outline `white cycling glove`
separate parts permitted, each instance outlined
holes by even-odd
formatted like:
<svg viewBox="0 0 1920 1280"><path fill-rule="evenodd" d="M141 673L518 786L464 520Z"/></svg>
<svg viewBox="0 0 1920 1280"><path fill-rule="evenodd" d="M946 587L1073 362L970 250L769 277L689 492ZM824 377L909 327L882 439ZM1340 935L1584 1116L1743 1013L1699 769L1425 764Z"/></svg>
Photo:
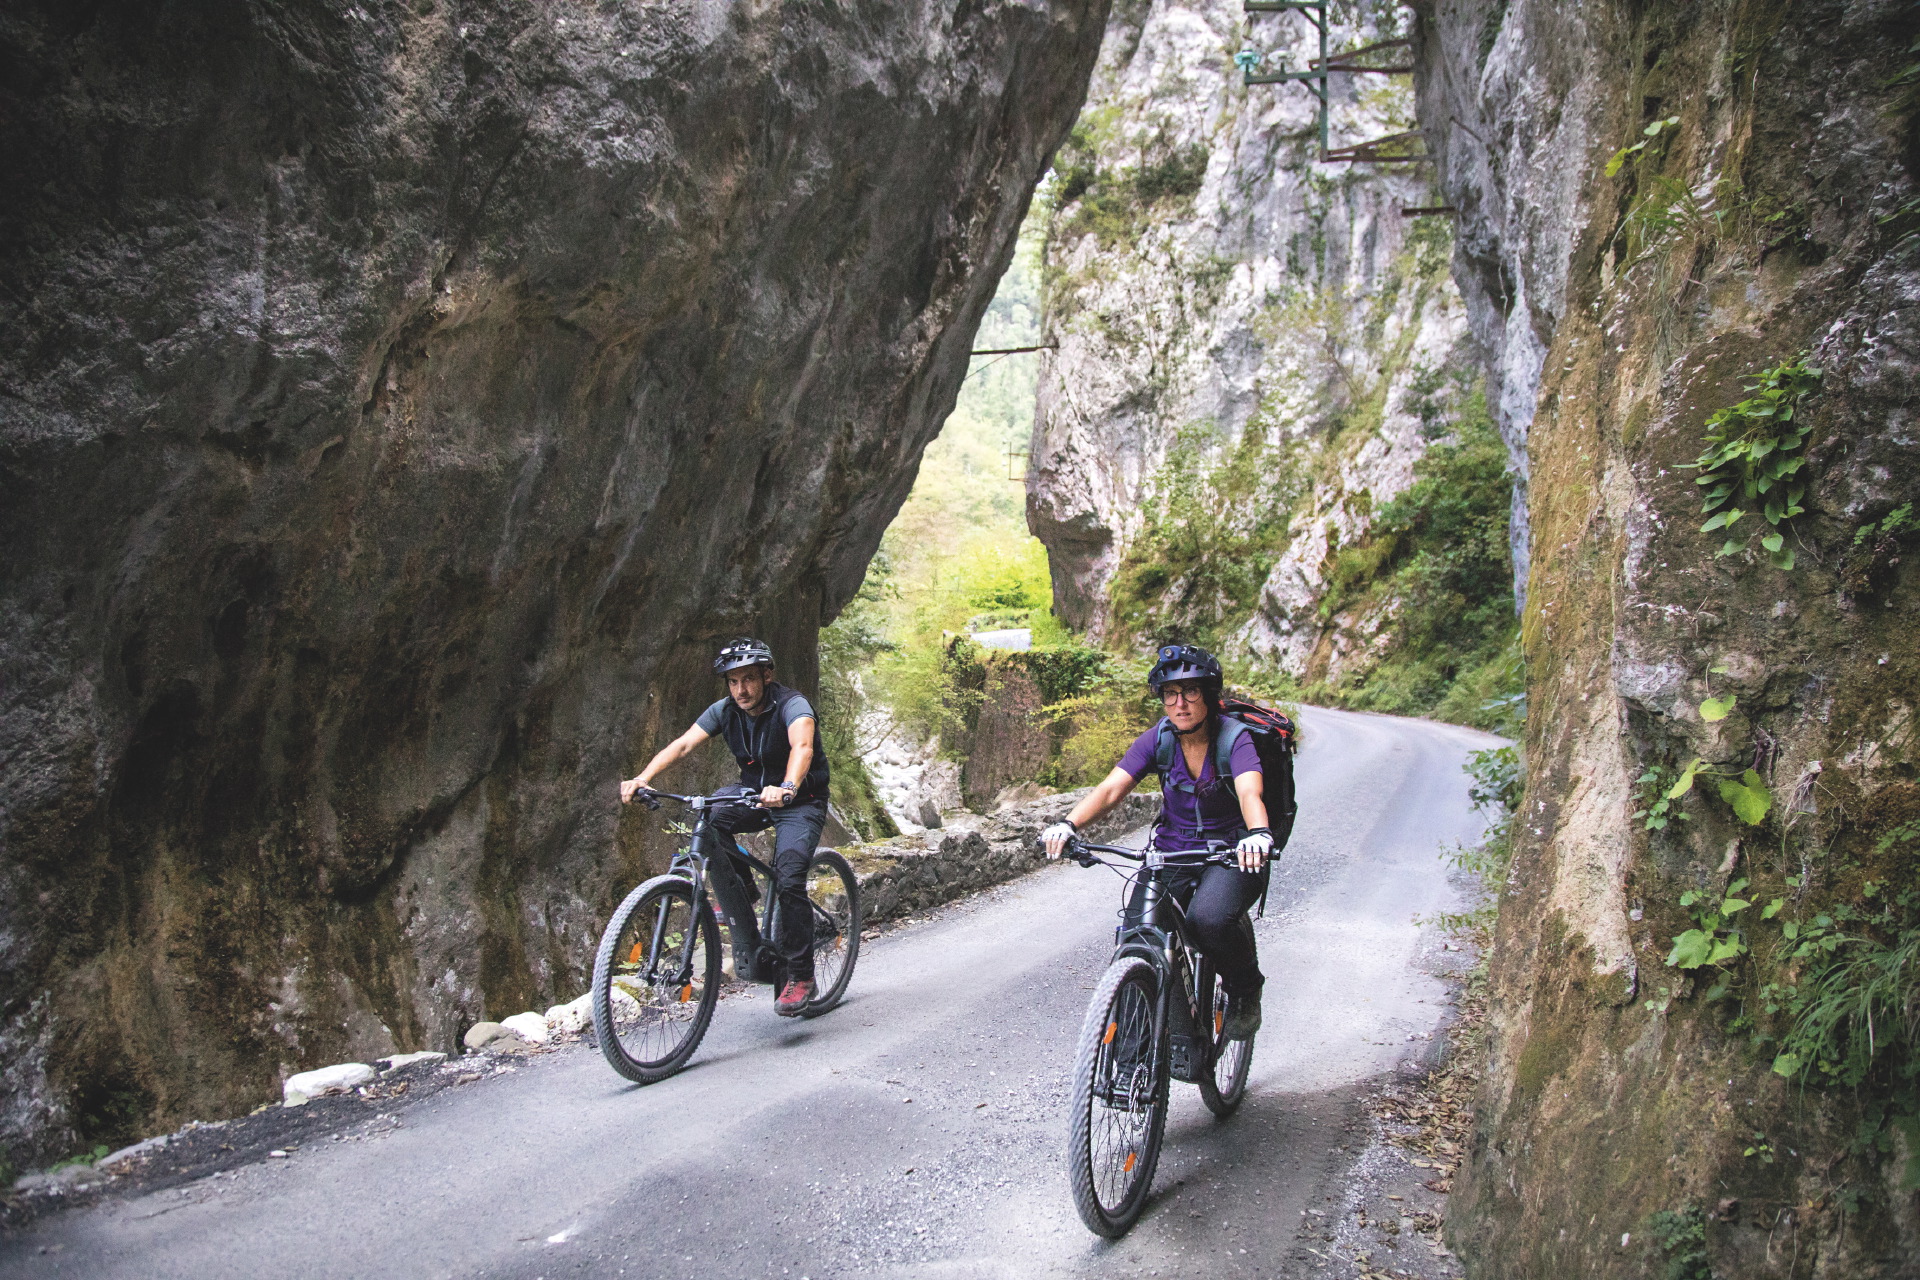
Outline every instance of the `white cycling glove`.
<svg viewBox="0 0 1920 1280"><path fill-rule="evenodd" d="M1252 860L1257 865L1265 861L1271 856L1273 843L1270 831L1265 828L1253 828L1237 843L1236 850L1244 869L1248 861Z"/></svg>
<svg viewBox="0 0 1920 1280"><path fill-rule="evenodd" d="M1077 827L1070 821L1064 819L1048 827L1042 832L1041 841L1045 845L1048 857L1059 857L1067 843L1078 835Z"/></svg>

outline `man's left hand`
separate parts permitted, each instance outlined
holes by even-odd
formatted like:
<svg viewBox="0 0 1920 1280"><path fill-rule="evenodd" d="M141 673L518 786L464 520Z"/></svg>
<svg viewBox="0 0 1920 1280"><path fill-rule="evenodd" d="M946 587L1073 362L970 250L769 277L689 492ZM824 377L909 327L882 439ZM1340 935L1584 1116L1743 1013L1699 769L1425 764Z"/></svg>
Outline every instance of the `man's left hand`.
<svg viewBox="0 0 1920 1280"><path fill-rule="evenodd" d="M1256 829L1248 832L1237 844L1236 851L1240 867L1244 871L1250 873L1258 872L1270 856L1272 849L1272 838L1270 832L1264 829Z"/></svg>
<svg viewBox="0 0 1920 1280"><path fill-rule="evenodd" d="M763 806L776 809L784 807L789 801L791 793L778 786L770 786L763 789L760 795L760 800Z"/></svg>

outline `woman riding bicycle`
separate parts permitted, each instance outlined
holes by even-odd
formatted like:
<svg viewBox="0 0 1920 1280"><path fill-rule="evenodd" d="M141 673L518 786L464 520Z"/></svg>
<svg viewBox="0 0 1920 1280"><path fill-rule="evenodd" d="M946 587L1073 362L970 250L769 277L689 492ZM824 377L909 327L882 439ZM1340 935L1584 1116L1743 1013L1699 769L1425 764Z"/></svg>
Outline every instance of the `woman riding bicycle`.
<svg viewBox="0 0 1920 1280"><path fill-rule="evenodd" d="M1042 833L1048 858L1057 858L1080 829L1111 810L1150 772L1160 773L1163 806L1154 830L1153 847L1165 851L1192 850L1217 840L1235 846L1238 867L1218 865L1176 873L1168 886L1184 907L1192 940L1212 962L1229 997L1224 1033L1231 1039L1249 1039L1260 1027L1263 983L1247 911L1262 896L1272 846L1260 760L1252 735L1221 715L1223 672L1218 660L1202 649L1178 645L1162 647L1147 682L1161 700L1166 717L1133 741L1117 765L1065 818ZM1221 778L1215 764L1217 740L1223 731L1234 734L1228 757L1231 781Z"/></svg>

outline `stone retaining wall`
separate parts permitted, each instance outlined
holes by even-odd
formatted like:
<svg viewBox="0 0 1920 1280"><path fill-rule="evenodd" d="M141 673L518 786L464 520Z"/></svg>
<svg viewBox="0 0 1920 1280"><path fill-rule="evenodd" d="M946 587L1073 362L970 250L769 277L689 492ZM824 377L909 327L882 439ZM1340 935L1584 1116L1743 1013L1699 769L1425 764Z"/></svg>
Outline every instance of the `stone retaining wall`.
<svg viewBox="0 0 1920 1280"><path fill-rule="evenodd" d="M1082 789L1011 806L990 817L955 816L945 828L844 848L858 875L867 924L885 922L937 907L974 891L1011 880L1045 863L1037 838L1043 827L1066 815L1086 791ZM1157 794L1133 794L1086 833L1096 841L1112 841L1152 821L1160 808Z"/></svg>

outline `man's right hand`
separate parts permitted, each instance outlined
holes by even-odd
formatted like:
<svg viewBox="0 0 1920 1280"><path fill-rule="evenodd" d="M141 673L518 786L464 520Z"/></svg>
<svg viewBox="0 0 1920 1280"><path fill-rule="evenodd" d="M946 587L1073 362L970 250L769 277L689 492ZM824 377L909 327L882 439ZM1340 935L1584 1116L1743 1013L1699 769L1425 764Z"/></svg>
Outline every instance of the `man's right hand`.
<svg viewBox="0 0 1920 1280"><path fill-rule="evenodd" d="M1043 831L1041 838L1044 844L1047 858L1056 859L1062 856L1068 842L1077 836L1077 828L1071 823L1063 820L1054 824Z"/></svg>
<svg viewBox="0 0 1920 1280"><path fill-rule="evenodd" d="M645 777L638 777L622 780L620 784L621 803L628 803L636 792L648 788L649 784Z"/></svg>

